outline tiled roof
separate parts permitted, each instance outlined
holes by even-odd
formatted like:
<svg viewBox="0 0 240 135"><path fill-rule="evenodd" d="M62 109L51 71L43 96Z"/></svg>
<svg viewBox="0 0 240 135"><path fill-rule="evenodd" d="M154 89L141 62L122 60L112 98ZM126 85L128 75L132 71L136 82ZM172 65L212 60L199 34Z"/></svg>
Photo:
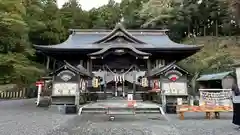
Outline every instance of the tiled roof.
<svg viewBox="0 0 240 135"><path fill-rule="evenodd" d="M225 77L232 74L233 72L234 71L231 71L227 72L223 72L214 74L210 74L202 75L196 80L198 81L202 81L217 80L221 80Z"/></svg>
<svg viewBox="0 0 240 135"><path fill-rule="evenodd" d="M115 29L111 32L110 31L96 30L73 30L73 32L65 42L55 45L41 46L43 45L35 45L35 48L38 49L44 50L45 49L101 49L106 47L110 45L114 45L115 43L103 43L102 41L109 39L107 38L111 38L114 36L119 36L118 32L122 33L124 36L130 38L130 39L136 41L132 43L125 43L125 44L125 45L129 44L138 49L143 48L170 49L184 49L188 50L189 49L198 50L203 46L189 45L179 44L174 42L170 40L168 36L166 35L164 30L128 30L124 29L122 25L117 25ZM117 44L124 44L124 43L116 43Z"/></svg>

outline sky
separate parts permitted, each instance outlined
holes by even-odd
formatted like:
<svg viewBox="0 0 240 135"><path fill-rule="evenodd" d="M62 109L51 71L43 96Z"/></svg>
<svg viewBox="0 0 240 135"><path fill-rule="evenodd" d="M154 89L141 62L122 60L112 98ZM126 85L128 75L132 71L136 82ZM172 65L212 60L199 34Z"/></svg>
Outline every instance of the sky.
<svg viewBox="0 0 240 135"><path fill-rule="evenodd" d="M83 10L87 10L87 11L95 7L96 8L97 8L108 3L109 0L79 0L80 3ZM57 0L58 6L59 7L61 7L64 3L68 1L69 0ZM122 0L115 0L116 2L120 2Z"/></svg>

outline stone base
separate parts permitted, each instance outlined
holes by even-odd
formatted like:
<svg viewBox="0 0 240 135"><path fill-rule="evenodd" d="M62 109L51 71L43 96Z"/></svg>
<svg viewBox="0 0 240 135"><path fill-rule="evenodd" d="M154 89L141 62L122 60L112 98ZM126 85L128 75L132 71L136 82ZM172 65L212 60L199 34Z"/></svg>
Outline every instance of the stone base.
<svg viewBox="0 0 240 135"><path fill-rule="evenodd" d="M176 114L176 105L171 104L167 104L166 107L166 113L171 114Z"/></svg>
<svg viewBox="0 0 240 135"><path fill-rule="evenodd" d="M77 112L77 106L73 105L74 106L65 106L64 110L65 108L65 114L76 114Z"/></svg>
<svg viewBox="0 0 240 135"><path fill-rule="evenodd" d="M142 95L143 94L137 93L136 93L135 97L134 95L135 100L143 100Z"/></svg>

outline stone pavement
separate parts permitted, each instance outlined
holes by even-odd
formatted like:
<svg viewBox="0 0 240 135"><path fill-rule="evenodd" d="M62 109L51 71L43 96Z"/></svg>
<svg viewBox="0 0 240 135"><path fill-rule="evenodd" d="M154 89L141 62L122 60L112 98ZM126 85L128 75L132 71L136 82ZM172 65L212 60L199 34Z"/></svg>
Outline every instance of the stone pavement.
<svg viewBox="0 0 240 135"><path fill-rule="evenodd" d="M221 114L221 119L217 120L204 120L204 113L186 113L185 118L187 120L179 120L177 115L167 115L168 120L158 114L141 114L134 116L117 116L115 121L108 121L108 116L101 114L84 114L80 116L76 115L68 115L60 114L55 107L48 109L40 108L36 108L33 99L27 99L23 100L5 101L0 101L0 135L236 135L240 134L240 131L235 130L233 125L231 123L232 113L225 113Z"/></svg>

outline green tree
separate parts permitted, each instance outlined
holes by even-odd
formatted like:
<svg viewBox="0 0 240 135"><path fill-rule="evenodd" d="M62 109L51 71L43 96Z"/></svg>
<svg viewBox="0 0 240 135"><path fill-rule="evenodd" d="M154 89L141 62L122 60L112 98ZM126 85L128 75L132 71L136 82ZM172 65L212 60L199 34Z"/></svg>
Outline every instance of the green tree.
<svg viewBox="0 0 240 135"><path fill-rule="evenodd" d="M39 39L40 37L38 44L46 45L57 44L63 42L66 38L66 30L63 25L62 22L60 14L60 12L57 6L56 1L52 0L44 0L43 11L43 12L42 16L40 16L45 25L45 28L38 31L39 33Z"/></svg>
<svg viewBox="0 0 240 135"><path fill-rule="evenodd" d="M143 3L145 3L149 0L122 0L120 4L121 12L123 19L124 19L123 24L124 24L126 28L132 29L136 29L140 28L148 17L145 16L145 17L140 16L139 10L140 11L142 9L143 5Z"/></svg>
<svg viewBox="0 0 240 135"><path fill-rule="evenodd" d="M85 29L90 28L91 24L91 19L90 21L89 13L81 9L81 5L79 4L77 0L70 0L69 2L65 3L60 11L62 20L63 20L63 24L67 29L76 28Z"/></svg>
<svg viewBox="0 0 240 135"><path fill-rule="evenodd" d="M41 40L41 36L40 38L39 33L46 29L47 28L42 18L42 17L44 14L44 8L43 10L44 4L40 1L42 0L24 0L24 5L26 8L26 13L25 20L27 23L29 27L29 31L28 36L31 43L38 44L42 44Z"/></svg>
<svg viewBox="0 0 240 135"><path fill-rule="evenodd" d="M121 18L121 14L120 5L113 0L110 0L108 4L101 7L97 9L94 9L90 10L90 17L92 20L92 28L114 28L117 23L120 22Z"/></svg>
<svg viewBox="0 0 240 135"><path fill-rule="evenodd" d="M44 72L38 68L42 66L28 59L29 54L30 44L28 38L28 34L31 28L26 22L29 20L30 22L29 14L27 14L28 9L26 9L27 5L30 1L14 0L9 1L5 0L1 0L0 3L0 46L1 50L0 57L1 57L0 62L0 71L1 69L0 78L9 79L10 84L13 77L23 83L23 77L28 81L35 80L37 76Z"/></svg>
<svg viewBox="0 0 240 135"><path fill-rule="evenodd" d="M26 44L27 44L27 37L26 33L28 32L28 27L24 20L24 16L26 15L26 11L25 7L21 4L21 0L10 0L12 1L1 0L0 3L0 49L2 53L15 52L23 52Z"/></svg>

